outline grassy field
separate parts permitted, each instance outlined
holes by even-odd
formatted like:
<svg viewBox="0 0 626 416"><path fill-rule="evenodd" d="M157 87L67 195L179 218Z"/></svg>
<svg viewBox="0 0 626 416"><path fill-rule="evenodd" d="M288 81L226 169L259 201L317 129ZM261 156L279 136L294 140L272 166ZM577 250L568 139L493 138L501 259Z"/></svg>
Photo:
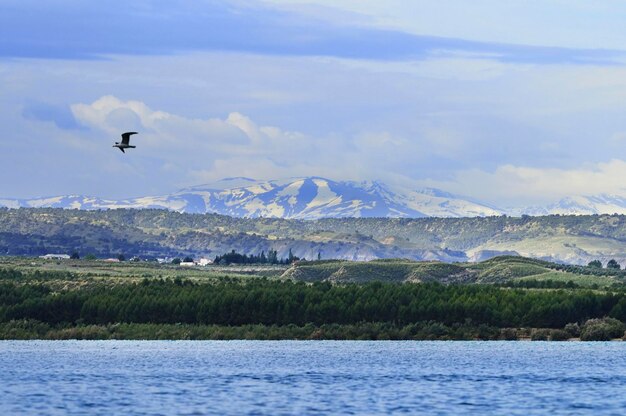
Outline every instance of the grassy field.
<svg viewBox="0 0 626 416"><path fill-rule="evenodd" d="M446 284L501 284L513 281L535 280L540 281L571 282L582 287L601 288L623 283L625 278L618 276L602 275L603 271L594 270L595 275L584 274L586 268L580 268L579 272L558 270L559 265L545 261L513 256L503 256L477 263L464 263L422 262L403 259L389 259L364 262L331 260L300 262L291 266L271 265L217 265L186 267L150 262L129 262L111 263L95 260L49 260L38 258L16 257L0 257L0 270L14 270L20 272L23 280L37 281L68 286L83 286L92 283L116 285L117 284L139 282L144 279L181 279L201 283L214 283L224 279L247 279L254 278L285 279L309 282L328 281L336 284L363 283L378 281L399 283L410 282L438 282Z"/></svg>
<svg viewBox="0 0 626 416"><path fill-rule="evenodd" d="M128 283L137 283L145 279L182 279L200 283L215 283L225 279L278 278L286 271L286 266L265 265L257 266L250 265L244 266L213 266L205 267L197 266L191 267L177 266L169 264L159 264L155 262L126 262L112 263L95 260L50 260L38 258L14 257L0 257L0 271L5 270L17 271L21 273L21 280L31 282L44 282L56 288L84 287L94 284L114 285Z"/></svg>

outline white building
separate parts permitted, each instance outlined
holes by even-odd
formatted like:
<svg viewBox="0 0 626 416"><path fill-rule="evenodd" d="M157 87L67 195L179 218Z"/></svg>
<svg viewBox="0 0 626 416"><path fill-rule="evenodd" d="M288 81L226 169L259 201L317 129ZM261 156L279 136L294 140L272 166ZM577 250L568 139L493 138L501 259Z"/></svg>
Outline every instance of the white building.
<svg viewBox="0 0 626 416"><path fill-rule="evenodd" d="M70 255L64 254L45 254L47 255L40 256L40 258L45 259L55 259L59 260L60 259L70 259Z"/></svg>
<svg viewBox="0 0 626 416"><path fill-rule="evenodd" d="M206 266L213 263L213 261L209 259L203 258L201 258L198 262L199 265L202 266Z"/></svg>

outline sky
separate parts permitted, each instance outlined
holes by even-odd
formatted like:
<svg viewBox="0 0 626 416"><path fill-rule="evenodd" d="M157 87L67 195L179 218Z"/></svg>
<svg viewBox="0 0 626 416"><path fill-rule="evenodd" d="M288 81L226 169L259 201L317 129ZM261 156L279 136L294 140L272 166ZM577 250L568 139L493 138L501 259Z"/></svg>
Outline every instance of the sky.
<svg viewBox="0 0 626 416"><path fill-rule="evenodd" d="M413 188L436 187L502 207L546 204L567 196L606 194L626 196L626 113L626 2L611 1L457 0L256 0L151 0L86 2L77 0L5 0L0 3L0 187L0 197L26 198L57 195L90 195L113 199L162 194L236 175L265 180L314 175L336 180L376 180ZM138 146L124 154L111 147L123 131L138 131L130 143Z"/></svg>

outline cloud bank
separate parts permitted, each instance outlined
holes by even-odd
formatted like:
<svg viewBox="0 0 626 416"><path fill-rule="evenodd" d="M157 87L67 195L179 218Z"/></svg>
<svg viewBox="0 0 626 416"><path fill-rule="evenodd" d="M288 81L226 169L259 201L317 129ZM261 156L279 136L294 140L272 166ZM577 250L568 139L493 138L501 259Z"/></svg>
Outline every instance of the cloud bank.
<svg viewBox="0 0 626 416"><path fill-rule="evenodd" d="M146 55L183 53L203 51L223 51L290 56L325 56L355 59L396 60L425 59L433 55L452 54L462 52L469 56L488 57L506 62L545 64L567 63L574 64L605 64L624 62L626 53L618 49L572 48L499 43L500 41L475 41L459 38L419 35L396 29L364 25L358 15L345 14L342 22L319 18L295 9L276 8L252 1L183 0L159 1L155 0L90 2L71 2L63 0L50 0L43 3L35 0L6 0L0 6L0 56L63 59L98 59L108 55Z"/></svg>

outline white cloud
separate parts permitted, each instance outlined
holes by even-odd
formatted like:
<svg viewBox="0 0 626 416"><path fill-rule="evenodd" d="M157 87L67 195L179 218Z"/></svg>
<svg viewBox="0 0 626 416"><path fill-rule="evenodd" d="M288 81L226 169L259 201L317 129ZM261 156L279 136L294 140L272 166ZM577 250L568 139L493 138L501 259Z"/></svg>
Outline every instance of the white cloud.
<svg viewBox="0 0 626 416"><path fill-rule="evenodd" d="M307 175L326 176L334 179L403 181L415 184L429 177L431 185L501 204L499 200L554 199L551 192L593 190L583 178L587 172L602 171L601 162L611 159L626 160L623 143L626 124L621 105L626 97L626 68L616 66L521 65L460 57L389 63L313 57L305 58L209 53L171 56L112 57L101 61L50 61L24 60L0 63L0 84L6 86L0 99L0 143L17 151L0 154L3 196L31 196L78 193L112 197L126 197L168 192L204 181L242 175L265 179ZM21 109L30 99L67 109L69 104L76 122L88 128L62 131L53 121L21 117ZM122 131L135 129L141 133L131 139L139 148L124 155L110 147ZM522 169L538 169L549 184L565 172L582 171L582 177L568 176L546 190L534 184ZM616 194L622 185L610 178L594 188ZM571 187L557 184L580 181L585 186Z"/></svg>
<svg viewBox="0 0 626 416"><path fill-rule="evenodd" d="M579 195L595 195L603 193L617 195L626 196L626 185L623 180L626 176L626 160L614 159L607 162L588 164L572 169L536 168L524 166L503 165L491 172L475 169L457 172L451 181L421 181L431 186L438 186L458 193L465 194L488 201L498 206L521 206L539 203L554 202L565 197Z"/></svg>
<svg viewBox="0 0 626 416"><path fill-rule="evenodd" d="M331 145L325 140L315 140L301 133L286 131L274 126L260 126L247 116L237 112L230 113L225 119L214 118L194 119L152 109L144 103L136 100L125 101L113 96L105 96L89 104L77 104L70 106L77 121L114 139L122 132L136 129L140 134L131 138L138 149L129 151L128 159L136 163L145 163L144 157L148 157L160 164L165 172L178 172L178 180L181 185L193 185L192 181L200 178L213 180L228 176L243 176L263 177L270 175L289 176L293 172L313 174L324 167L328 160L324 156L323 148ZM310 154L320 156L311 160Z"/></svg>
<svg viewBox="0 0 626 416"><path fill-rule="evenodd" d="M157 167L165 176L177 178L177 186L187 186L231 176L246 176L265 179L299 176L327 176L333 178L358 180L369 179L380 179L412 165L420 157L418 143L388 132L366 133L346 137L333 135L314 137L299 132L287 131L275 126L261 126L242 113L232 112L224 119L213 118L193 119L150 108L145 103L135 100L125 101L113 96L104 96L89 104L77 104L70 106L77 121L100 132L99 137L108 136L112 142L123 131L135 129L140 133L131 139L138 149L129 151L126 160L140 170L139 165ZM130 126L124 123L130 121L137 124ZM112 117L123 112L124 117Z"/></svg>

